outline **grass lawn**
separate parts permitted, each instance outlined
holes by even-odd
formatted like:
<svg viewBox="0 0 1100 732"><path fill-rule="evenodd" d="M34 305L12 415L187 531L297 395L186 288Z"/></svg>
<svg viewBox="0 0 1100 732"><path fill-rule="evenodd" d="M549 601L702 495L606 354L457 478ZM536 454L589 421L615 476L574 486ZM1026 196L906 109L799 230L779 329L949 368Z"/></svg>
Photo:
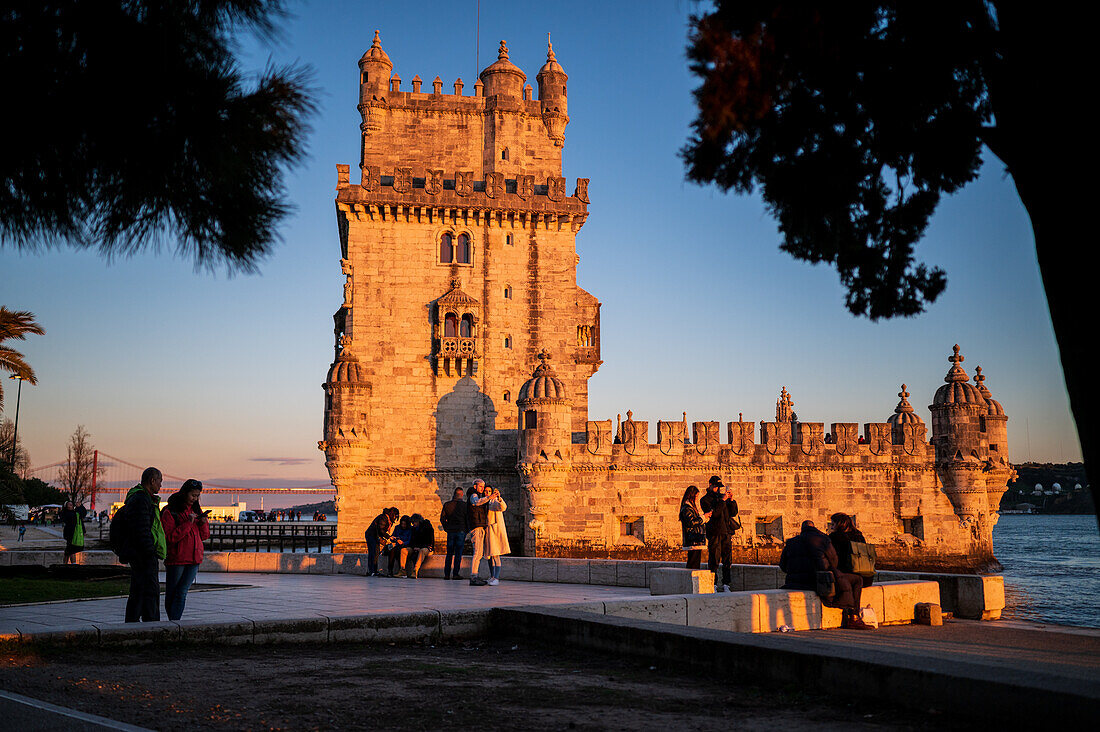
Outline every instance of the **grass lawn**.
<svg viewBox="0 0 1100 732"><path fill-rule="evenodd" d="M126 596L129 590L129 577L115 577L99 579L58 579L50 577L6 577L0 584L0 606L15 604L74 599Z"/></svg>

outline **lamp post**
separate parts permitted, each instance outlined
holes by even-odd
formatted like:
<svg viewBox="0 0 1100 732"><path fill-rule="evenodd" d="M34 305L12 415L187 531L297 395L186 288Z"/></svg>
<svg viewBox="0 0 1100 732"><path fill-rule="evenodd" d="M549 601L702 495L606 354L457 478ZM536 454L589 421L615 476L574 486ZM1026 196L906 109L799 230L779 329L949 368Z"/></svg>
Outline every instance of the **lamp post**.
<svg viewBox="0 0 1100 732"><path fill-rule="evenodd" d="M11 467L13 474L16 469L15 461L17 445L19 408L21 397L21 386L23 377L13 373L9 378L18 382L17 395L17 407L15 415L15 419L13 435L13 441L11 453Z"/></svg>

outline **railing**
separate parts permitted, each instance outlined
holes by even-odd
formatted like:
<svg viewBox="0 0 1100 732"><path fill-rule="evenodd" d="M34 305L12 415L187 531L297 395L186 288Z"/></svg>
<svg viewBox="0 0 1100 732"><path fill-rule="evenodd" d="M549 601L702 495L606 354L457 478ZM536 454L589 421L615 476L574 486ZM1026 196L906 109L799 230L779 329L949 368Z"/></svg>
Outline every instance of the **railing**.
<svg viewBox="0 0 1100 732"><path fill-rule="evenodd" d="M336 524L321 522L210 522L210 538L204 543L207 548L232 551L260 551L262 546L270 550L277 546L277 551L296 552L300 546L304 552L310 552L314 546L317 552L323 552L325 547L332 552L336 536Z"/></svg>

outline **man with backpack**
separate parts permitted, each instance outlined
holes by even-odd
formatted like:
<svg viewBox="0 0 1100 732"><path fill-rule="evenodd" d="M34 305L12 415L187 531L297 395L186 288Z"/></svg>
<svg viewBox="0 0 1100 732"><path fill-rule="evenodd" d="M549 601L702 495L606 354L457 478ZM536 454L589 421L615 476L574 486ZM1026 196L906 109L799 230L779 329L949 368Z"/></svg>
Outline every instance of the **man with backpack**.
<svg viewBox="0 0 1100 732"><path fill-rule="evenodd" d="M161 471L150 466L142 473L141 484L129 490L124 506L117 512L111 528L112 547L122 560L131 566L131 581L125 616L125 622L160 621L159 562L166 557L166 538L160 521L158 492L163 482Z"/></svg>

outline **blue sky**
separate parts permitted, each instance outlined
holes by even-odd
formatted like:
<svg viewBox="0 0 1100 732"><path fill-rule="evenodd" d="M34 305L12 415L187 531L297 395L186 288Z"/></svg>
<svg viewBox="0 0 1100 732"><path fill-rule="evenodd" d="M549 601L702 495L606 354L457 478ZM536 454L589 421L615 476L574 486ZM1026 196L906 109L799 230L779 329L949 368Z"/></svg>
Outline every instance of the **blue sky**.
<svg viewBox="0 0 1100 732"><path fill-rule="evenodd" d="M591 382L590 415L596 420L633 410L638 419L737 419L772 419L780 387L787 386L804 421L881 421L892 413L902 381L922 418L947 369L952 344L960 343L968 373L981 364L993 394L1006 407L1012 460L1081 460L1025 212L1001 163L989 155L979 180L942 204L917 252L920 259L948 271L948 289L926 313L916 318L873 323L847 314L836 271L795 261L778 250L777 227L758 200L686 183L678 151L686 141L693 110L685 53L688 14L705 6L676 2L526 4L483 1L481 7L479 63L475 65L476 3L300 3L277 45L248 43L245 58L251 67L295 61L311 65L321 95L306 162L288 177L288 195L298 208L282 229L283 242L253 277L204 273L166 252L107 262L89 253L56 250L31 255L0 249L0 304L34 312L48 333L17 345L37 371L41 385L23 389L19 430L36 466L64 458L66 438L83 423L100 449L135 463L160 465L168 472L234 484L273 481L302 485L328 481L320 451L324 377L332 355L331 316L343 297L334 209L335 164L358 164L357 62L377 28L406 90L413 76L442 78L445 91L461 76L470 95L478 68L493 62L501 38L531 83L545 58L547 31L571 80L563 175L590 178L590 218L578 236L579 282L602 302L603 366ZM6 381L6 419L14 416L15 392Z"/></svg>

